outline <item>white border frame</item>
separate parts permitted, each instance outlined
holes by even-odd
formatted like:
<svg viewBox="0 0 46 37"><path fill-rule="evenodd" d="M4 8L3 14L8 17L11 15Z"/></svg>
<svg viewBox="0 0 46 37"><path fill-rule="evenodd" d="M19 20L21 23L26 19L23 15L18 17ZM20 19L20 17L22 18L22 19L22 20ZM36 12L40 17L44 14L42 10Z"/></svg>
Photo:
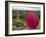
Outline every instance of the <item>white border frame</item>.
<svg viewBox="0 0 46 37"><path fill-rule="evenodd" d="M43 5L41 4L36 5L38 4L29 4L17 3L10 3L9 1L8 5L8 9L9 19L9 27L8 25L9 29L9 34L21 34L32 33L42 33L43 31ZM12 6L19 6L30 7L40 7L41 9L40 8L41 16L41 26L40 30L25 30L15 31L17 30L13 31L12 28Z"/></svg>

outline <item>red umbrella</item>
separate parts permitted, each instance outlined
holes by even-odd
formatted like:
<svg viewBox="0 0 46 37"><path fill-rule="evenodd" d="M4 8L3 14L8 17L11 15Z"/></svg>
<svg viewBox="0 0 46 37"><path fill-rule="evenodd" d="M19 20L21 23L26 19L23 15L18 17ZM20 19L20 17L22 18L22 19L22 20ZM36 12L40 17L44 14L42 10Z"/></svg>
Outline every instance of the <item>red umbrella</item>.
<svg viewBox="0 0 46 37"><path fill-rule="evenodd" d="M39 19L37 15L33 12L28 12L26 16L26 22L28 27L32 29L36 29L39 23Z"/></svg>

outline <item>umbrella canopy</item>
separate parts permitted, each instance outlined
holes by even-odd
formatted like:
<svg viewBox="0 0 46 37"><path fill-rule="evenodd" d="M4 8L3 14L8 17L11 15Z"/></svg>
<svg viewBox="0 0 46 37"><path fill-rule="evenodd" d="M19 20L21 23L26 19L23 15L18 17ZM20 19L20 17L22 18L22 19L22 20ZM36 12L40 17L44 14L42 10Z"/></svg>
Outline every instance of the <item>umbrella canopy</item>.
<svg viewBox="0 0 46 37"><path fill-rule="evenodd" d="M36 16L35 12L28 12L25 18L27 19L25 19L28 27L32 29L36 29L39 23L39 19L37 15Z"/></svg>

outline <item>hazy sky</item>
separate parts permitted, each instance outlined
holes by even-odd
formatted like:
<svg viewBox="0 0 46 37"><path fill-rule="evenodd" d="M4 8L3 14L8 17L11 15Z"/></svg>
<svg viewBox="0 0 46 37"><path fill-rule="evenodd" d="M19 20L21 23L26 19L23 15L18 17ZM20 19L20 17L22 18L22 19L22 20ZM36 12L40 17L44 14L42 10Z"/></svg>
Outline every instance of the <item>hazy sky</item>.
<svg viewBox="0 0 46 37"><path fill-rule="evenodd" d="M29 10L40 11L40 7L26 7L16 6L11 7L14 9L12 10Z"/></svg>

